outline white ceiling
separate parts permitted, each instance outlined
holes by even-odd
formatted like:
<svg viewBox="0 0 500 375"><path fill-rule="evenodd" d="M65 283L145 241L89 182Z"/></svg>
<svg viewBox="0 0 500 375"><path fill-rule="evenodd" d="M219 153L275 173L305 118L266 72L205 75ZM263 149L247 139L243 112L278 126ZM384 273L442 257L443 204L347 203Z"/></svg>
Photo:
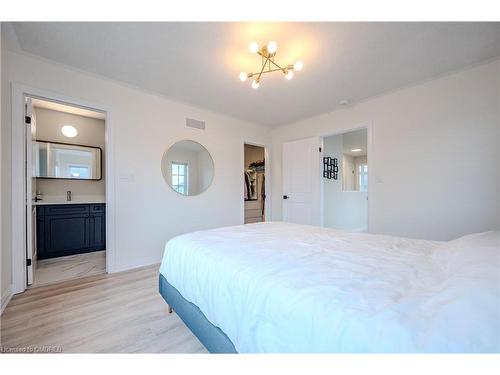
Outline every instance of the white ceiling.
<svg viewBox="0 0 500 375"><path fill-rule="evenodd" d="M353 104L363 99L423 81L500 55L500 23L205 23L13 23L19 47L24 51L120 81L188 103L264 125L277 126L338 108L340 100L348 98ZM261 60L248 52L247 46L253 39L262 44L274 39L279 45L277 61L287 65L299 59L304 60L304 69L288 82L279 73L264 77L258 91L239 81L239 72L255 70Z"/></svg>

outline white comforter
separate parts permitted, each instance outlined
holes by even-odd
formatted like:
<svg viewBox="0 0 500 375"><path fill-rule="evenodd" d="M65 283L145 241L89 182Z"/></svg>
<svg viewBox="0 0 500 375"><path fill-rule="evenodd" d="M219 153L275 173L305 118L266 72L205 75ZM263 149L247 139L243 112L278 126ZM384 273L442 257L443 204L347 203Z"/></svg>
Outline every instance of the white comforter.
<svg viewBox="0 0 500 375"><path fill-rule="evenodd" d="M274 222L222 228L180 235L167 243L160 271L184 298L198 306L210 322L224 331L239 352L498 352L500 323L499 231L469 236L450 242L426 241L376 235L354 233L309 226Z"/></svg>

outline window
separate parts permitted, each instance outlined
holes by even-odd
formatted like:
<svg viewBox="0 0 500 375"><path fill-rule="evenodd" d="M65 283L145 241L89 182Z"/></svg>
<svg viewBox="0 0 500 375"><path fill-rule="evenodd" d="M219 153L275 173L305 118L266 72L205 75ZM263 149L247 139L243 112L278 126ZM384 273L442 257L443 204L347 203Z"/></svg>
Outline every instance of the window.
<svg viewBox="0 0 500 375"><path fill-rule="evenodd" d="M188 164L179 162L172 162L172 186L174 190L181 194L188 195L188 187L187 183L188 169Z"/></svg>
<svg viewBox="0 0 500 375"><path fill-rule="evenodd" d="M359 186L359 191L366 192L367 192L368 188L368 165L366 164L359 164L358 166Z"/></svg>
<svg viewBox="0 0 500 375"><path fill-rule="evenodd" d="M85 166L70 166L72 165L68 166L69 170L69 176L73 177L82 178L90 178L89 173L89 168Z"/></svg>

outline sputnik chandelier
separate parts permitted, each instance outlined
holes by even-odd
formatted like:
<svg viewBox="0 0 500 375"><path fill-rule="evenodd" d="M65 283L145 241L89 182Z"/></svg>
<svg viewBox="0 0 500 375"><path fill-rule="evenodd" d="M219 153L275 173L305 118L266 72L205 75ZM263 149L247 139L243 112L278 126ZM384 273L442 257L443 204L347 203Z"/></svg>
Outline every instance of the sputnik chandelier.
<svg viewBox="0 0 500 375"><path fill-rule="evenodd" d="M261 78L263 74L275 72L282 72L287 80L291 80L294 74L292 70L299 71L303 69L303 61L298 61L291 65L288 65L284 67L280 66L275 60L275 58L278 47L277 43L275 41L271 41L266 45L260 48L256 41L249 43L249 51L254 54L257 54L261 56L261 67L258 72L252 73L241 72L239 77L241 81L245 81L249 78L253 78L251 85L253 89L259 89Z"/></svg>

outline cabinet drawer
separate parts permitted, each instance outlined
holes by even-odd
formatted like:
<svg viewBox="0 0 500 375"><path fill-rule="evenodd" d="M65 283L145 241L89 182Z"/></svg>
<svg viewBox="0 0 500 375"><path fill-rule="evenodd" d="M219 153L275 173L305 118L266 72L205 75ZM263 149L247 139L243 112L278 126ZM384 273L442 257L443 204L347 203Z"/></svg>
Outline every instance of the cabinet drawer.
<svg viewBox="0 0 500 375"><path fill-rule="evenodd" d="M70 215L77 214L75 215L84 214L89 214L89 205L83 204L63 204L61 205L49 205L45 207L45 215Z"/></svg>
<svg viewBox="0 0 500 375"><path fill-rule="evenodd" d="M104 213L105 209L105 204L93 204L91 205L90 206L90 212L93 213Z"/></svg>

